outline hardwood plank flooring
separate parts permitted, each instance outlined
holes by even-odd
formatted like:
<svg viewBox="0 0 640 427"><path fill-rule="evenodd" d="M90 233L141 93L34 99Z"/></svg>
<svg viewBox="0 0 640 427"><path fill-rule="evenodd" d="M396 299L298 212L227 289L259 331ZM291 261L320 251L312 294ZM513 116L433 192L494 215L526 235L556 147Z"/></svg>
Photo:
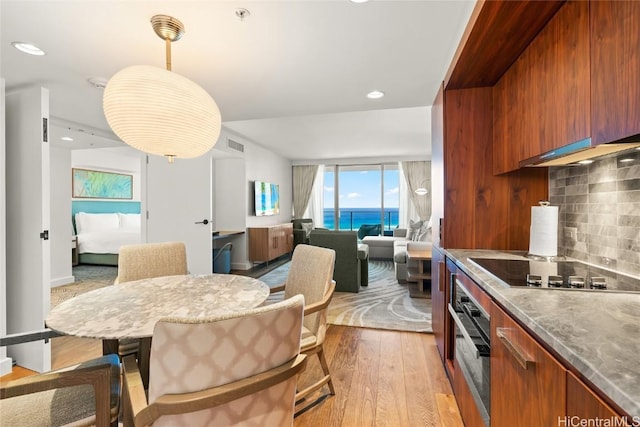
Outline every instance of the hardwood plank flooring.
<svg viewBox="0 0 640 427"><path fill-rule="evenodd" d="M298 415L293 422L295 427L318 426L348 427L374 426L378 427L433 426L457 427L463 426L453 393L439 358L433 335L421 333L391 331L331 325L328 329L324 349L337 395L330 396ZM101 341L71 337L52 338L52 368L56 369L99 356L102 351ZM317 356L313 355L299 380L301 388L319 378L322 373ZM328 393L327 386L296 407L299 411L316 399ZM29 375L30 371L14 370L13 377ZM13 379L5 375L1 381Z"/></svg>

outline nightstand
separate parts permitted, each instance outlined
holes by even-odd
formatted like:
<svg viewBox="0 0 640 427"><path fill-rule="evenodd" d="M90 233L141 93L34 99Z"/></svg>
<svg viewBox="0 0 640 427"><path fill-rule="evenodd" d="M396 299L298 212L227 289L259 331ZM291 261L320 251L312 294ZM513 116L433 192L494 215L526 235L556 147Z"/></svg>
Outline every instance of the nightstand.
<svg viewBox="0 0 640 427"><path fill-rule="evenodd" d="M72 236L72 249L71 253L72 257L72 266L77 266L79 263L78 251L77 244L77 236L73 235L75 236Z"/></svg>

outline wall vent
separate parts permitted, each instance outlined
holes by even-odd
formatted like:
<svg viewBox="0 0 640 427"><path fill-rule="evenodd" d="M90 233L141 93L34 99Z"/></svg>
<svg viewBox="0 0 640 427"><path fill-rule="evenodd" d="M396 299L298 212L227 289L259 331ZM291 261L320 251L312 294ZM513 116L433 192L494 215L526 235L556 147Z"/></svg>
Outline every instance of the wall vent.
<svg viewBox="0 0 640 427"><path fill-rule="evenodd" d="M231 139L228 139L227 142L227 146L232 149L239 152L243 152L244 154L244 145Z"/></svg>

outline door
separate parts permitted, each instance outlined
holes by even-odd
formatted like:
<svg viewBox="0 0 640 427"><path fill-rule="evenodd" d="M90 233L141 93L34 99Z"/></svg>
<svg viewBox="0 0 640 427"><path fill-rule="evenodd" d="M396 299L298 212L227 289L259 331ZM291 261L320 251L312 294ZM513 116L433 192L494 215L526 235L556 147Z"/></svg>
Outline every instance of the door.
<svg viewBox="0 0 640 427"><path fill-rule="evenodd" d="M40 330L44 328L44 321L50 309L50 242L48 238L50 222L49 207L49 143L48 139L49 117L49 93L47 89L36 87L7 94L6 103L6 261L7 265L6 296L7 334ZM10 346L7 354L21 366L39 372L50 370L50 344L41 341Z"/></svg>
<svg viewBox="0 0 640 427"><path fill-rule="evenodd" d="M188 271L193 274L212 274L212 202L212 177L212 160L209 154L193 159L177 159L171 165L164 157L148 156L146 175L147 237L147 242L181 241L185 243L187 252Z"/></svg>

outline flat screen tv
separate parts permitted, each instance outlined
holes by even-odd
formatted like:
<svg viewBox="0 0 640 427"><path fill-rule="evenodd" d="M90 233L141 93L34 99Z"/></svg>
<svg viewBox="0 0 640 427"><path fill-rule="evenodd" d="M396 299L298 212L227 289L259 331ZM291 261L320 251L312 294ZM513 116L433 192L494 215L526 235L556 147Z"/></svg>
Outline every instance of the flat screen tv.
<svg viewBox="0 0 640 427"><path fill-rule="evenodd" d="M261 181L254 181L254 188L255 210L255 216L264 216L279 214L279 185Z"/></svg>

